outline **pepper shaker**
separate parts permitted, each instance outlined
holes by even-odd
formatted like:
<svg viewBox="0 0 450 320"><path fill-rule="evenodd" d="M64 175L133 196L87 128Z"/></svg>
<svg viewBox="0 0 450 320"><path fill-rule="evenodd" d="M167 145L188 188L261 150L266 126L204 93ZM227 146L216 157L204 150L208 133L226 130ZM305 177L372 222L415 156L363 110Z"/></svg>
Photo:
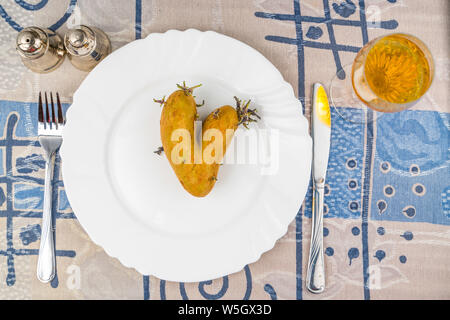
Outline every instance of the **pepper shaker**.
<svg viewBox="0 0 450 320"><path fill-rule="evenodd" d="M99 29L94 27L90 27L83 25L78 26L67 31L64 37L64 45L68 53L68 56L72 64L77 68L83 71L90 71L105 57L111 52L111 46L110 41L105 33Z"/></svg>
<svg viewBox="0 0 450 320"><path fill-rule="evenodd" d="M41 73L47 73L56 69L63 61L65 55L65 51L61 37L53 31L49 29L36 27L28 27L19 32L16 41L16 49L20 56L24 65L34 72Z"/></svg>

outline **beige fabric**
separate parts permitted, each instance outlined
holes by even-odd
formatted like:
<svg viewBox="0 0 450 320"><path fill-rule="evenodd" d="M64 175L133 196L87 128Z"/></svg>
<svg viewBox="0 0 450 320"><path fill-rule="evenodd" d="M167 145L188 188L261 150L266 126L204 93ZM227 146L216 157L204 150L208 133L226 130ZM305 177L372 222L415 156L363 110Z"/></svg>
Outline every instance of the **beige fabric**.
<svg viewBox="0 0 450 320"><path fill-rule="evenodd" d="M170 29L196 28L200 30L214 30L241 40L263 53L277 68L298 94L297 46L268 41L264 38L269 34L295 39L296 33L294 22L258 18L254 12L294 14L293 0L142 0L142 38L153 32L164 32ZM374 268L374 282L370 290L372 299L450 299L450 231L449 226L415 222L382 222L369 219L369 262ZM76 257L58 257L58 288L40 283L35 277L37 256L19 256L15 258L16 281L13 286L6 286L7 262L5 256L0 256L0 299L144 299L143 276L132 269L126 268L91 241L76 219L58 219L56 227L57 250L75 250ZM418 0L399 0L392 4L387 1L366 0L366 11L368 18L394 19L398 21L398 31L416 35L428 45L433 55L436 66L434 83L426 96L414 109L449 112L449 2L445 0L424 1ZM17 31L0 18L0 100L36 102L37 92L44 90L59 91L64 102L71 102L73 94L87 74L75 69L67 59L59 69L46 75L34 74L23 67L13 47ZM351 234L352 227L361 225L361 219L346 219L332 218L324 220L330 234L325 239L325 247L333 245L334 255L326 258L328 290L322 295L309 295L303 284L302 295L303 299L364 299L362 259L354 259L349 269L348 247L361 248L361 238ZM271 299L265 287L268 283L275 289L278 299L297 299L296 264L296 229L293 221L287 233L272 250L264 254L259 261L249 266L252 282L250 299ZM135 39L135 0L79 0L76 11L65 25L57 30L62 35L69 25L81 23L99 27L109 35L114 50ZM328 85L336 70L331 51L305 47L305 67L306 109L308 114L312 83L318 81ZM33 25L49 26L62 16L70 1L52 0L39 11L26 11L13 1L0 0L0 5L23 26ZM242 299L248 289L246 272L242 271L229 276L229 284L224 299ZM336 43L357 46L362 46L361 29L335 25ZM302 14L323 17L323 1L302 0L301 5ZM303 218L303 278L306 273L306 264L309 247L310 219ZM166 299L182 299L179 283L164 283ZM33 217L14 220L15 241L20 248L19 230L28 224L37 222ZM161 281L150 276L149 295L152 300L161 298ZM185 284L185 290L189 298L202 298L198 284ZM380 263L373 255L379 245L390 249L390 254ZM221 289L223 280L219 279L204 287L206 292L216 293ZM6 235L4 218L0 218L0 250L4 250ZM400 237L405 228L413 232L417 241L409 242ZM351 63L356 53L339 53L343 64ZM392 31L369 28L369 39ZM381 225L388 231L384 237L377 236L376 228ZM408 252L408 263L400 264L398 255ZM320 24L324 33L319 42L329 41L325 24ZM318 24L304 22L303 36L310 26ZM27 248L38 249L38 241L30 244ZM35 174L42 178L44 174L42 170ZM348 19L357 19L357 13Z"/></svg>

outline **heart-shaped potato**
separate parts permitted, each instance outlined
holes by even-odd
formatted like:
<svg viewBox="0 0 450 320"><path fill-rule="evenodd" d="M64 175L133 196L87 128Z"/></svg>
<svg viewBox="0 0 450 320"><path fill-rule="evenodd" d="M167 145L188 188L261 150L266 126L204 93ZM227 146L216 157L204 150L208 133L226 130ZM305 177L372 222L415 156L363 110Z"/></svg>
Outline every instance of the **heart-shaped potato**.
<svg viewBox="0 0 450 320"><path fill-rule="evenodd" d="M160 127L161 138L164 152L180 182L186 191L197 197L204 197L211 191L216 182L220 164L237 127L241 122L245 125L252 121L251 116L257 116L254 110L248 109L248 104L241 108L240 101L236 98L238 105L236 109L228 105L218 108L211 112L203 122L201 137L195 135L195 122L198 118L196 102L192 94L194 87L177 86L181 89L172 93L167 100L155 101L162 103L163 109L161 114Z"/></svg>

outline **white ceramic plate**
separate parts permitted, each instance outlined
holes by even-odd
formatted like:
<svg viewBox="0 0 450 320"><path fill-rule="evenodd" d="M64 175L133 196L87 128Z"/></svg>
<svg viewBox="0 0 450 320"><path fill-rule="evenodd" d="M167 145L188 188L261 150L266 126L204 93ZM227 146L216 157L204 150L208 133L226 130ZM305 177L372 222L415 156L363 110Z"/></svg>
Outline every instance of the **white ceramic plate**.
<svg viewBox="0 0 450 320"><path fill-rule="evenodd" d="M213 279L241 270L245 265L256 261L262 253L272 248L277 240L286 233L289 224L298 212L305 195L310 177L311 145L307 122L302 113L301 103L294 95L292 87L284 81L279 71L257 51L239 41L214 32L202 32L191 29L183 32L171 30L163 34L151 34L147 38L135 41L112 53L91 72L74 95L73 103L68 112L61 151L65 189L75 214L93 241L102 246L108 254L119 259L125 266L133 267L143 274L150 274L166 280L187 282ZM194 198L182 188L164 155L160 157L153 152L161 145L159 127L161 107L152 100L169 94L178 88L174 85L184 80L190 85L204 84L195 91L196 101L206 100L206 106L199 109L202 118L216 107L226 104L234 104L233 95L246 99L251 98L262 119L248 131L238 129L233 141L237 141L253 130L260 133L265 129L275 134L275 144L268 138L259 138L263 151L274 159L269 167L263 164L226 164L221 167L215 187L206 198ZM239 152L235 142L230 148Z"/></svg>

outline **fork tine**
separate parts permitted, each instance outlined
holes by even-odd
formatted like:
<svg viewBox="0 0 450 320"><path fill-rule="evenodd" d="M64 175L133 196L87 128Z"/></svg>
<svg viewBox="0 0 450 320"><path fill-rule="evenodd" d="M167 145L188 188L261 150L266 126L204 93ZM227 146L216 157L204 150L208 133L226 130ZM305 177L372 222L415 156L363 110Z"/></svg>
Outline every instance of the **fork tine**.
<svg viewBox="0 0 450 320"><path fill-rule="evenodd" d="M49 107L48 103L47 92L45 92L44 97L45 97L46 111L45 121L44 123L45 125L49 125L51 129L50 118Z"/></svg>
<svg viewBox="0 0 450 320"><path fill-rule="evenodd" d="M60 93L56 92L57 105L58 111L58 123L60 124L64 124L64 118L63 114L62 107L60 100L59 94Z"/></svg>
<svg viewBox="0 0 450 320"><path fill-rule="evenodd" d="M44 121L44 115L43 110L42 99L41 92L39 92L38 109L38 121L41 123L45 122Z"/></svg>
<svg viewBox="0 0 450 320"><path fill-rule="evenodd" d="M56 129L58 129L58 126L56 120L56 116L54 103L53 98L52 92L50 92L51 109L52 113L52 122L55 126Z"/></svg>
<svg viewBox="0 0 450 320"><path fill-rule="evenodd" d="M49 126L50 130L52 127L52 125L50 119L50 111L48 107L47 91L45 91L45 120L45 124Z"/></svg>

